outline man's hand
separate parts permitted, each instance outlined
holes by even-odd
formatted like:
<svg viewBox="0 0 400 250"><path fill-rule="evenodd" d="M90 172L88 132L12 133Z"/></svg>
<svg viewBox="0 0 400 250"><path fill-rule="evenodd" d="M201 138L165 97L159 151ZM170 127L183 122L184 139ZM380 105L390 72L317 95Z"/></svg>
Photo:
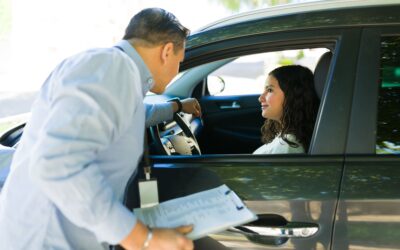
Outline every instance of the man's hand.
<svg viewBox="0 0 400 250"><path fill-rule="evenodd" d="M156 229L158 228L153 229L153 238L150 242L148 250L170 250L174 249L191 250L194 248L193 242L184 235L192 231L193 227L191 226L183 226L173 229Z"/></svg>
<svg viewBox="0 0 400 250"><path fill-rule="evenodd" d="M146 250L192 250L194 247L192 240L188 239L185 235L193 230L193 226L183 226L171 229L161 228L153 228L153 235ZM142 222L138 221L136 225L130 233L120 244L123 248L130 250L141 250L146 239L148 233L148 229Z"/></svg>
<svg viewBox="0 0 400 250"><path fill-rule="evenodd" d="M201 115L201 108L199 102L194 98L189 98L181 100L182 106L182 111L185 113L191 114L197 117L200 117ZM175 111L175 106L174 109ZM177 111L177 108L176 109Z"/></svg>

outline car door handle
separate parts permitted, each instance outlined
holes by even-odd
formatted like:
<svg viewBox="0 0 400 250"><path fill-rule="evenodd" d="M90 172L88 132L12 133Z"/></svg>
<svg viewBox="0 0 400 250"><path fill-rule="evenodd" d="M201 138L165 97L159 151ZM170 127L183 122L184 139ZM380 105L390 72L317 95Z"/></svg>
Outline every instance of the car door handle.
<svg viewBox="0 0 400 250"><path fill-rule="evenodd" d="M241 108L240 104L236 101L234 101L230 104L232 105L220 105L219 108L222 109L239 109Z"/></svg>
<svg viewBox="0 0 400 250"><path fill-rule="evenodd" d="M238 226L234 228L228 230L232 232L240 233L246 236L256 236L260 237L260 236L284 238L305 238L310 237L316 234L319 229L318 225L311 223L293 222L293 223L289 222L283 226L260 226L248 225Z"/></svg>

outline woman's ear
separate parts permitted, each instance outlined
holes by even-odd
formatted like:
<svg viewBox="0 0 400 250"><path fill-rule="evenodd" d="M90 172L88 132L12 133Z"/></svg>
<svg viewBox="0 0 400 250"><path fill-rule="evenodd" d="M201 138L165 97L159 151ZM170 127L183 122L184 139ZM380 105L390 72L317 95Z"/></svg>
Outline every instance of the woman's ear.
<svg viewBox="0 0 400 250"><path fill-rule="evenodd" d="M171 55L171 53L174 53L174 44L171 42L166 43L163 47L162 46L161 57L162 63L165 64L168 60Z"/></svg>

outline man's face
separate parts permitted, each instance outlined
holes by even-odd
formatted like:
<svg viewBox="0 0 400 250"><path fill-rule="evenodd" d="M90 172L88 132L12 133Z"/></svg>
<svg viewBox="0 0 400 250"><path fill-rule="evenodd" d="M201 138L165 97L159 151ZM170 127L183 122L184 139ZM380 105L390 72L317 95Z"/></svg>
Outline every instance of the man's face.
<svg viewBox="0 0 400 250"><path fill-rule="evenodd" d="M172 43L165 45L166 47L162 50L163 55L162 56L163 60L158 72L155 76L154 74L155 84L151 91L157 94L163 93L166 87L171 81L178 73L180 64L184 58L184 48L179 48L176 52Z"/></svg>

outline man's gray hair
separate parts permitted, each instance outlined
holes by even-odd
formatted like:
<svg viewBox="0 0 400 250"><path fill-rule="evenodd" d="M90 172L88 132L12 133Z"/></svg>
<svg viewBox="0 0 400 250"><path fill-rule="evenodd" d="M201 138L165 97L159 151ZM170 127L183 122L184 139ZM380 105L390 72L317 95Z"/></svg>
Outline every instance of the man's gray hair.
<svg viewBox="0 0 400 250"><path fill-rule="evenodd" d="M123 39L128 40L132 39L137 41L142 44L149 46L155 46L166 43L171 42L173 43L176 49L183 48L183 44L190 32L187 28L183 26L173 14L161 8L147 8L136 14L131 20L125 32Z"/></svg>

